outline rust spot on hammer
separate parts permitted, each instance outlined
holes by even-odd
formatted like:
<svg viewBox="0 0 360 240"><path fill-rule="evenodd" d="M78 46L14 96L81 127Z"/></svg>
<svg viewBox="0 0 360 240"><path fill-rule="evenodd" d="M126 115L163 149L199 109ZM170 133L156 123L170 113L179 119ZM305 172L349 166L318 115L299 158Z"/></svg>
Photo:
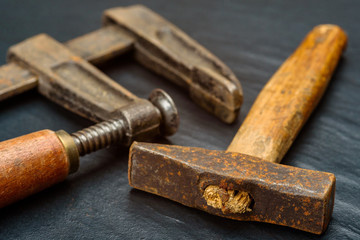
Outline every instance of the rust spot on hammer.
<svg viewBox="0 0 360 240"><path fill-rule="evenodd" d="M204 191L203 196L209 206L219 209L224 213L243 213L251 211L250 205L252 201L248 193L244 192L239 192L232 190L227 190L218 186L212 185L208 185Z"/></svg>

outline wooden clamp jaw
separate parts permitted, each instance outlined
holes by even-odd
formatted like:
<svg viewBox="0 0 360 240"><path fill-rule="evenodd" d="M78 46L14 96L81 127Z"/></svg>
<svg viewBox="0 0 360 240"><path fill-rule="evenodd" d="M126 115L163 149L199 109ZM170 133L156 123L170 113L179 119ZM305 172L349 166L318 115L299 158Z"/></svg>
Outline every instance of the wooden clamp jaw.
<svg viewBox="0 0 360 240"><path fill-rule="evenodd" d="M74 112L80 115L96 122L109 119L123 119L128 126L126 136L128 136L128 140L125 145L129 145L134 139L140 139L147 140L159 135L170 135L176 132L178 124L177 109L169 96L161 90L155 90L150 100L140 99L116 83L88 62L80 57L74 54L63 45L45 34L41 34L31 38L14 46L9 49L8 60L30 70L38 80L38 88L39 92L57 103ZM163 97L156 96L161 94Z"/></svg>
<svg viewBox="0 0 360 240"><path fill-rule="evenodd" d="M1 100L38 86L39 92L70 110L94 121L99 121L108 118L116 117L116 110L131 102L140 102L138 98L116 83L112 81L85 61L96 64L109 60L126 52L132 51L136 60L146 67L178 84L188 90L190 95L195 102L225 122L230 123L235 120L242 102L242 90L239 82L229 68L209 52L173 25L155 13L140 4L124 8L116 8L105 11L103 19L104 26L100 29L62 44L45 35L35 36L9 49L8 64L0 68L0 100Z"/></svg>

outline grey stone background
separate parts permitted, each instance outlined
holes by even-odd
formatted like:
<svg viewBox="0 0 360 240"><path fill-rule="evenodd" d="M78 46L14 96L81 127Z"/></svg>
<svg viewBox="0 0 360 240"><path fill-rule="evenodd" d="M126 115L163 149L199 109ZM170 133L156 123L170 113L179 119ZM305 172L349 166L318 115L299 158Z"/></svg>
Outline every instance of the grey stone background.
<svg viewBox="0 0 360 240"><path fill-rule="evenodd" d="M65 41L96 29L100 26L101 12L107 8L141 3L152 9L179 27L226 63L240 80L244 90L244 103L238 121L232 125L224 124L191 102L186 93L171 83L138 65L127 55L99 67L105 73L137 95L146 98L153 88L163 88L173 97L179 109L182 124L177 134L167 139L167 143L213 149L226 149L262 87L282 63L295 49L307 33L316 25L323 23L339 24L348 33L349 39L348 47L324 97L285 157L283 164L335 173L337 180L336 200L332 220L326 233L321 237L285 227L253 222L239 222L220 218L129 187L127 179L127 159L128 149L114 146L82 158L80 171L63 182L33 196L0 210L0 239L318 239L360 239L360 210L359 205L360 159L360 111L359 107L360 97L360 35L359 31L360 15L360 2L355 0L323 1L264 1L176 1L156 0L135 2L131 1L34 1L0 0L0 64L5 64L5 58L8 47L36 34L44 32L60 41ZM63 129L71 133L92 124L88 121L69 112L49 101L33 90L0 103L0 137L1 141L45 128L54 130Z"/></svg>

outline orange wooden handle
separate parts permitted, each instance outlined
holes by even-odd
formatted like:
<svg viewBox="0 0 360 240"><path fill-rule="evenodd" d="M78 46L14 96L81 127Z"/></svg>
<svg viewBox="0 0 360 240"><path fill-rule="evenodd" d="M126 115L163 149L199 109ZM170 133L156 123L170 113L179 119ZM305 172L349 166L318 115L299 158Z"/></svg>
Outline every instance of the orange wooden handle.
<svg viewBox="0 0 360 240"><path fill-rule="evenodd" d="M62 143L54 132L49 130L44 130L5 141L0 143L0 208L40 191L52 185L65 179L69 172L69 163L68 158Z"/></svg>
<svg viewBox="0 0 360 240"><path fill-rule="evenodd" d="M258 157L271 162L280 162L296 137L298 133L321 98L326 88L334 70L347 43L347 37L343 30L339 27L334 25L319 25L312 30L306 37L297 49L282 65L265 86L257 98L250 111L227 150L247 154Z"/></svg>

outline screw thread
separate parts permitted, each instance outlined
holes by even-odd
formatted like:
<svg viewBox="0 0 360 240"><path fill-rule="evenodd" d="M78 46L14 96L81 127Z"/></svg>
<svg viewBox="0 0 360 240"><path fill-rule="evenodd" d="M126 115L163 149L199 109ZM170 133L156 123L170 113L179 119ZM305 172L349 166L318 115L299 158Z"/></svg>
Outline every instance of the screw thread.
<svg viewBox="0 0 360 240"><path fill-rule="evenodd" d="M112 143L121 141L123 137L123 124L122 120L116 119L111 119L113 120L108 120L76 132L71 135L77 147L80 156L83 156L87 154L98 150L106 147L112 144Z"/></svg>

